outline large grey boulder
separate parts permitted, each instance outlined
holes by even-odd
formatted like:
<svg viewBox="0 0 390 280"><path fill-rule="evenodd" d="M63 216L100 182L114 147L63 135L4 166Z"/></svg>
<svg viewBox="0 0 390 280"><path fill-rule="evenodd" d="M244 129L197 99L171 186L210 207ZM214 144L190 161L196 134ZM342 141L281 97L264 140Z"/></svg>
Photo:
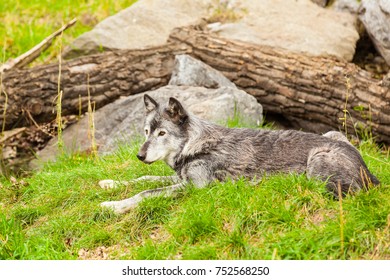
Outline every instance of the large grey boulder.
<svg viewBox="0 0 390 280"><path fill-rule="evenodd" d="M65 58L69 58L77 56L96 52L102 49L135 49L164 44L173 28L193 24L208 15L210 6L213 0L201 0L197 1L187 0L139 0L128 8L104 20L96 25L94 29L81 35L67 49L64 53Z"/></svg>
<svg viewBox="0 0 390 280"><path fill-rule="evenodd" d="M359 18L364 25L370 37L379 53L380 53L389 66L390 64L390 0L362 0L361 5L359 11Z"/></svg>
<svg viewBox="0 0 390 280"><path fill-rule="evenodd" d="M359 37L355 26L356 18L350 14L322 8L308 0L263 0L259 1L243 0L202 0L198 1L184 0L140 0L130 7L99 23L93 30L82 35L74 41L64 55L70 57L87 53L96 52L102 49L133 49L164 44L173 28L197 23L204 18L209 18L224 12L236 16L237 20L234 22L222 24L218 26L214 25L214 30L224 37L258 44L284 48L296 52L303 52L313 55L331 55L348 60L352 60L355 50L355 46Z"/></svg>
<svg viewBox="0 0 390 280"><path fill-rule="evenodd" d="M188 110L194 114L204 119L225 125L227 119L233 119L238 113L241 117L241 119L249 125L255 126L260 124L262 120L262 107L254 97L240 90L230 87L223 87L216 89L208 89L201 87L177 86L169 85L147 93L158 101L167 102L169 97L174 97L181 101ZM142 135L143 127L144 112L143 93L138 95L122 98L100 109L94 114L96 142L99 148L99 153L103 154L114 151L120 142L129 142L135 139L136 135ZM77 123L64 130L63 135L63 140L66 152L70 153L87 151L91 149L90 125L87 115ZM38 159L32 163L32 167L37 167L43 162L50 160L54 160L58 154L57 142L58 138L53 138L44 149L37 154Z"/></svg>
<svg viewBox="0 0 390 280"><path fill-rule="evenodd" d="M222 37L237 40L275 47L279 47L296 52L300 52L318 56L325 56L330 55L350 61L353 59L356 43L359 38L356 25L356 17L348 13L344 13L322 8L308 0L274 0L248 1L241 2L248 12L243 18L236 22L223 24L214 28Z"/></svg>

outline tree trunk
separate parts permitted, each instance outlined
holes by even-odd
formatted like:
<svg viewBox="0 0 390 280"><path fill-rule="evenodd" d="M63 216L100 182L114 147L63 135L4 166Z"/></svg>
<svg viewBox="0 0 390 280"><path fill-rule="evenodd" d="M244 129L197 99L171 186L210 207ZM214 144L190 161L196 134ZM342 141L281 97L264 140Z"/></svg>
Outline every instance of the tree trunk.
<svg viewBox="0 0 390 280"><path fill-rule="evenodd" d="M85 112L88 104L88 91L97 109L115 100L120 97L138 93L163 86L168 83L173 67L175 55L187 52L187 47L176 44L165 44L167 45L141 50L132 50L109 52L83 57L62 63L60 88L63 92L62 103L62 115L77 114L81 111ZM31 123L32 117L36 123L49 122L56 118L55 106L58 88L59 64L51 64L24 70L12 70L4 74L0 99L0 120L5 123L5 128L10 129L14 127L20 127ZM6 102L6 114L4 111Z"/></svg>
<svg viewBox="0 0 390 280"><path fill-rule="evenodd" d="M192 50L191 55L220 71L240 88L254 96L263 106L265 112L281 114L291 121L297 121L307 129L318 132L322 132L323 128L348 129L348 134L355 134L355 131L366 133L372 132L378 141L390 142L390 88L388 84L372 78L370 73L351 63L330 58L309 56L271 47L254 45L242 42L233 42L213 34L191 28L182 28L173 30L170 36L170 41L187 44ZM346 122L348 128L342 128Z"/></svg>
<svg viewBox="0 0 390 280"><path fill-rule="evenodd" d="M86 109L88 87L92 98L98 108L120 97L145 91L167 84L173 67L174 54L188 53L220 71L239 87L256 97L263 106L266 113L282 114L291 121L297 122L306 129L322 132L317 128L324 127L338 129L346 122L350 134L356 128L372 131L377 140L390 143L390 90L388 86L370 77L369 73L352 64L332 58L315 57L292 53L285 50L239 42L233 42L202 30L191 28L182 28L173 30L168 45L147 49L111 52L85 57L62 63L61 68L61 88L63 92L62 111L63 115L78 113L80 109L79 102L82 101L82 110ZM0 119L5 122L6 128L21 126L26 124L25 111L37 121L49 121L55 118L54 105L57 94L58 65L48 65L25 70L11 71L3 77L3 87L8 97L8 104L5 121L3 118L5 95L0 95Z"/></svg>

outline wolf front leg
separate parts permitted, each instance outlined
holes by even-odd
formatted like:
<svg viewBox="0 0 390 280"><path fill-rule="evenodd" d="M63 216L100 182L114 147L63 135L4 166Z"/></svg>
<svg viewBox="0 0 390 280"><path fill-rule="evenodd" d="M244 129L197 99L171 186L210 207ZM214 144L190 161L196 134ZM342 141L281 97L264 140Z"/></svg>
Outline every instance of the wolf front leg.
<svg viewBox="0 0 390 280"><path fill-rule="evenodd" d="M154 197L163 196L168 197L173 195L180 190L184 189L185 183L181 183L170 186L143 191L130 198L118 201L109 201L99 204L103 207L111 209L117 214L121 214L125 213L134 208L144 199L150 197Z"/></svg>
<svg viewBox="0 0 390 280"><path fill-rule="evenodd" d="M146 175L148 176L143 176L139 178L128 181L117 181L108 179L99 181L99 186L104 189L111 189L116 188L120 186L128 186L129 184L138 182L143 181L153 181L168 182L172 182L175 184L180 182L180 181L179 177L175 175L171 176L152 176Z"/></svg>

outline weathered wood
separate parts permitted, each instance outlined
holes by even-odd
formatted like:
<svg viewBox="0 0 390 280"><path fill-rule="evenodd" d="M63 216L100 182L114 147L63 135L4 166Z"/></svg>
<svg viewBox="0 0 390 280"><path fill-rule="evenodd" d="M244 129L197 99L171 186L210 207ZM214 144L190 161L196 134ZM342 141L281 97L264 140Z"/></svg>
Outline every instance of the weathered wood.
<svg viewBox="0 0 390 280"><path fill-rule="evenodd" d="M23 132L26 130L26 127L21 127L23 128L18 128L8 131L3 132L5 133L0 134L0 144L4 143L6 141L10 138Z"/></svg>
<svg viewBox="0 0 390 280"><path fill-rule="evenodd" d="M355 134L355 129L371 131L378 140L390 143L390 88L387 84L372 78L368 72L351 63L330 58L308 56L301 54L295 54L282 49L253 45L247 43L230 41L204 31L192 28L182 28L173 30L170 37L171 42L183 43L188 45L192 51L191 55L220 71L239 87L257 98L266 112L282 114L292 121L298 121L304 125L311 122L309 129L319 131L323 127L338 129L342 128L345 117L350 134Z"/></svg>
<svg viewBox="0 0 390 280"><path fill-rule="evenodd" d="M187 52L187 47L175 44L167 44L163 46L150 48L143 50L132 50L109 52L78 58L61 64L61 84L60 88L63 92L62 105L62 115L78 114L81 109L84 113L87 109L88 89L97 109L113 101L122 96L138 93L163 86L168 83L172 71L175 55ZM28 125L30 117L26 117L27 110L37 123L49 122L56 117L55 107L56 97L58 93L58 86L59 64L51 64L24 70L12 70L4 74L0 97L0 121L5 123L6 129ZM5 119L3 119L6 100L7 100Z"/></svg>

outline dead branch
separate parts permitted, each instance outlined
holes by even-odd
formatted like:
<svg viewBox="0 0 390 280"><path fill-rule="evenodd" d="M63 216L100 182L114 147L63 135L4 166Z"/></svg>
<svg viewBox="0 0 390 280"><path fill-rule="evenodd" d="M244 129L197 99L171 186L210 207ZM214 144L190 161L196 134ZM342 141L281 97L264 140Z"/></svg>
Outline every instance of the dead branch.
<svg viewBox="0 0 390 280"><path fill-rule="evenodd" d="M0 73L10 70L14 68L21 68L35 60L41 53L50 47L54 39L76 23L77 19L74 19L69 22L53 33L31 49L14 59L9 59L7 62L0 66Z"/></svg>

